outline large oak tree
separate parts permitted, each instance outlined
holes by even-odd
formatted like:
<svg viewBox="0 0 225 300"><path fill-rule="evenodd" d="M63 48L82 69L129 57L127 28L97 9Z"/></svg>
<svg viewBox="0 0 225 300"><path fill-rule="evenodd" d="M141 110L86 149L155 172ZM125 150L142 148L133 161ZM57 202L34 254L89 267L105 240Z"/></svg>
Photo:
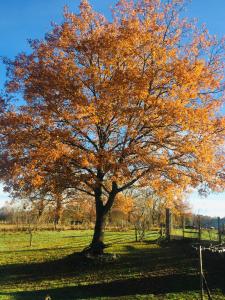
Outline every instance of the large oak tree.
<svg viewBox="0 0 225 300"><path fill-rule="evenodd" d="M203 185L209 188L217 189L222 186L224 162L223 148L224 138L224 118L219 115L219 110L223 102L224 48L223 41L219 42L204 29L197 29L195 25L179 16L183 3L177 0L165 1L154 0L119 1L112 12L112 17L109 21L93 10L88 1L82 0L78 14L72 13L65 9L63 24L54 25L51 32L47 33L44 39L30 41L31 54L20 53L13 61L7 61L8 77L6 88L9 99L16 93L21 93L25 104L13 107L10 102L2 105L1 116L1 149L0 176L8 190L14 194L27 195L35 192L48 195L82 192L92 196L96 205L96 221L94 235L89 250L96 254L102 253L104 245L103 240L105 219L114 202L116 195L135 185L135 189L147 185L156 193L161 194L165 191L185 190L191 186Z"/></svg>

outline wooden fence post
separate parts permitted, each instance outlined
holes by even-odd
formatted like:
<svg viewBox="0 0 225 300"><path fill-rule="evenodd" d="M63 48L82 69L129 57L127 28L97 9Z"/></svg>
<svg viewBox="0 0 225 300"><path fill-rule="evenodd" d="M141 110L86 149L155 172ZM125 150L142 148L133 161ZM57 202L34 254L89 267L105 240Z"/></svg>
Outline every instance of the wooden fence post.
<svg viewBox="0 0 225 300"><path fill-rule="evenodd" d="M182 226L183 236L183 240L185 237L185 217L183 214L182 219Z"/></svg>
<svg viewBox="0 0 225 300"><path fill-rule="evenodd" d="M199 249L199 265L200 281L200 290L201 300L204 300L204 288L203 275L202 260L202 249L200 244Z"/></svg>
<svg viewBox="0 0 225 300"><path fill-rule="evenodd" d="M198 219L198 231L199 243L201 240L201 217L199 214Z"/></svg>
<svg viewBox="0 0 225 300"><path fill-rule="evenodd" d="M162 239L163 235L163 223L160 223L160 236Z"/></svg>
<svg viewBox="0 0 225 300"><path fill-rule="evenodd" d="M135 240L137 243L138 239L137 226L135 223Z"/></svg>
<svg viewBox="0 0 225 300"><path fill-rule="evenodd" d="M169 241L171 237L172 225L172 214L170 209L168 207L166 210L166 237Z"/></svg>
<svg viewBox="0 0 225 300"><path fill-rule="evenodd" d="M217 218L218 224L218 238L220 245L222 241L221 230L221 222L220 217Z"/></svg>

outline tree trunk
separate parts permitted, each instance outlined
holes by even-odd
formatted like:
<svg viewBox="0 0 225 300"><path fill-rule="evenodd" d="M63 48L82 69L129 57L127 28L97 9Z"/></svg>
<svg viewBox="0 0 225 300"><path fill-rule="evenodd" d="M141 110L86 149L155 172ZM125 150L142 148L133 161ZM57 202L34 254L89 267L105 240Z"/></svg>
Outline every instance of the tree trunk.
<svg viewBox="0 0 225 300"><path fill-rule="evenodd" d="M44 201L42 200L40 200L38 204L38 217L39 219L42 215L44 210Z"/></svg>
<svg viewBox="0 0 225 300"><path fill-rule="evenodd" d="M94 256L102 255L104 252L104 248L106 247L104 243L104 232L107 216L114 202L116 194L117 194L116 188L116 184L114 184L112 190L109 195L108 199L105 205L103 204L102 197L102 191L100 187L95 189L95 195L96 215L96 219L95 224L94 233L91 244L83 251L84 253L88 254L88 253Z"/></svg>
<svg viewBox="0 0 225 300"><path fill-rule="evenodd" d="M61 200L62 199L58 198L56 200L56 206L55 211L54 222L55 230L56 228L56 227L59 223L61 217L62 209L62 205Z"/></svg>
<svg viewBox="0 0 225 300"><path fill-rule="evenodd" d="M93 238L91 243L90 246L91 251L93 255L102 255L105 247L104 240L104 233L105 225L107 214L104 210L103 208L101 211L96 211L96 220L95 225Z"/></svg>

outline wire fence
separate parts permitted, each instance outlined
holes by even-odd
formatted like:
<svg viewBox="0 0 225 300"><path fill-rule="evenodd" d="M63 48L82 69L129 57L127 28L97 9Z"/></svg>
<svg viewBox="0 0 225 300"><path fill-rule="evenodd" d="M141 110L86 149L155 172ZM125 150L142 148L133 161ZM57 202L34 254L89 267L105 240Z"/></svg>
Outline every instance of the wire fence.
<svg viewBox="0 0 225 300"><path fill-rule="evenodd" d="M191 225L187 226L185 223L185 219L184 215L181 219L182 221L182 226L173 226L172 221L172 213L170 212L165 215L169 217L167 217L165 225L165 235L166 235L168 239L185 239L198 240L199 242L204 241L208 241L221 243L225 242L225 224L221 222L221 220L218 216L216 224L215 221L213 223L207 222L207 223L202 220L201 216L198 216L197 220L194 225L190 226Z"/></svg>

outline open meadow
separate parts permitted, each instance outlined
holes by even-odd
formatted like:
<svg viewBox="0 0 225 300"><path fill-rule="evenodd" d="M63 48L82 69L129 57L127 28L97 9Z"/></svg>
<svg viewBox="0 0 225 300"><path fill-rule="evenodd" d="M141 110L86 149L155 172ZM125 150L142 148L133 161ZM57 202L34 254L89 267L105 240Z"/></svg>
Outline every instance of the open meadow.
<svg viewBox="0 0 225 300"><path fill-rule="evenodd" d="M107 253L113 253L115 256L110 256L108 261L85 259L78 253L90 242L92 232L88 230L69 230L65 231L38 231L33 233L32 246L29 246L29 235L25 232L0 233L0 300L44 300L48 294L52 300L95 299L199 299L198 257L188 242L183 241L167 243L163 242L157 242L158 235L149 233L145 242L135 242L134 231L122 232L106 232ZM216 255L203 254L204 268L209 286L215 299L225 299L225 268L224 257Z"/></svg>

